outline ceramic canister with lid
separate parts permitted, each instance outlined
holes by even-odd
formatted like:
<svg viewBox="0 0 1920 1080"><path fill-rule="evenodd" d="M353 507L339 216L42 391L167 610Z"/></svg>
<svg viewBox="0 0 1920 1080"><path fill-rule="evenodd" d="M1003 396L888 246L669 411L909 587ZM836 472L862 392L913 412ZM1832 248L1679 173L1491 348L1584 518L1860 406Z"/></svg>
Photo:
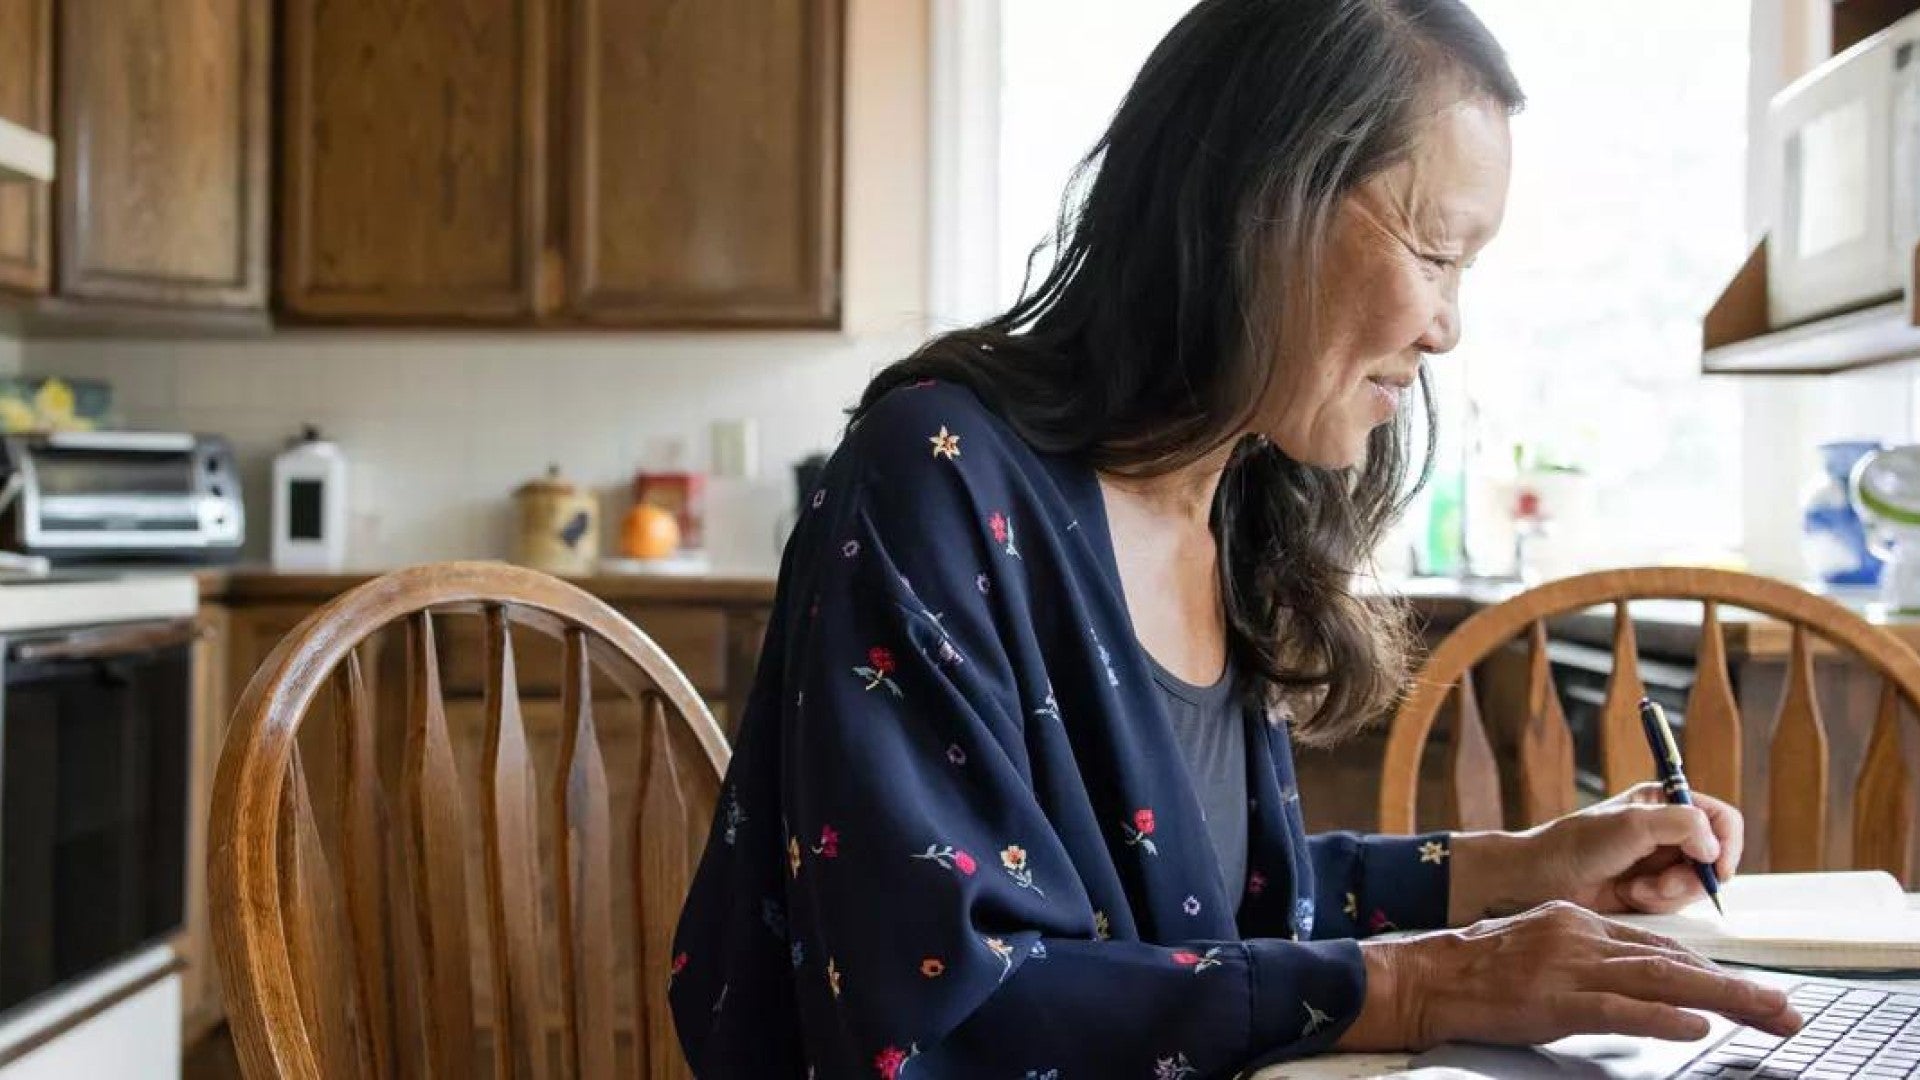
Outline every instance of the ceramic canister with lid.
<svg viewBox="0 0 1920 1080"><path fill-rule="evenodd" d="M552 465L545 476L525 483L514 493L519 506L519 527L514 560L525 566L553 574L582 576L593 572L598 561L600 528L598 499L595 493L562 477L558 465Z"/></svg>

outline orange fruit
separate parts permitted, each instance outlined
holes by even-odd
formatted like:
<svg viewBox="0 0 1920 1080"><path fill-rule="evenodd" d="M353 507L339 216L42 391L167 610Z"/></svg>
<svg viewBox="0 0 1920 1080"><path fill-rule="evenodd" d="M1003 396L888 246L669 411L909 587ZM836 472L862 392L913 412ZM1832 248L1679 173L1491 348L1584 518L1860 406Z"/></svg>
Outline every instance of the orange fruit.
<svg viewBox="0 0 1920 1080"><path fill-rule="evenodd" d="M681 543L681 532L673 513L659 507L644 503L633 506L625 516L621 533L622 553L631 558L663 558L673 554Z"/></svg>

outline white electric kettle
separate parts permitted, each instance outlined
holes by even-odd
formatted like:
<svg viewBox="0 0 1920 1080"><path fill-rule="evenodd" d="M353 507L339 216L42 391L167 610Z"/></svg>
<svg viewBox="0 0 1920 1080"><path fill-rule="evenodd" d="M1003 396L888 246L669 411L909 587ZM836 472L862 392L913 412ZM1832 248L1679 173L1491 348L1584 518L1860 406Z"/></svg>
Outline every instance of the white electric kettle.
<svg viewBox="0 0 1920 1080"><path fill-rule="evenodd" d="M1905 445L1869 453L1857 463L1851 475L1850 494L1854 508L1866 528L1869 548L1886 563L1882 576L1882 597L1893 613L1920 615L1920 445Z"/></svg>

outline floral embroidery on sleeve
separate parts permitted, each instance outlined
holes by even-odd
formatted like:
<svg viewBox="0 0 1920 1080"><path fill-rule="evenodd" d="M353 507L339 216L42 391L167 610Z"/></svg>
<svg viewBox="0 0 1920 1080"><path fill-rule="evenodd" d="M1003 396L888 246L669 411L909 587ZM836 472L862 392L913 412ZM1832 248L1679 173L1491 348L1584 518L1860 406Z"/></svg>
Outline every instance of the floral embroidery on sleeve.
<svg viewBox="0 0 1920 1080"><path fill-rule="evenodd" d="M1195 917L1199 915L1202 906L1196 895L1190 895L1185 898L1182 905L1182 909L1185 914L1190 917Z"/></svg>
<svg viewBox="0 0 1920 1080"><path fill-rule="evenodd" d="M1134 811L1131 823L1123 823L1121 827L1128 845L1141 847L1148 855L1157 855L1157 848L1151 837L1155 831L1156 825L1154 811L1147 806Z"/></svg>
<svg viewBox="0 0 1920 1080"><path fill-rule="evenodd" d="M792 877L797 879L801 866L801 849L797 836L790 836L788 844L788 863Z"/></svg>
<svg viewBox="0 0 1920 1080"><path fill-rule="evenodd" d="M960 437L942 425L937 434L929 437L932 447L932 455L936 458L943 458L950 461L960 457Z"/></svg>
<svg viewBox="0 0 1920 1080"><path fill-rule="evenodd" d="M1188 951L1176 951L1171 958L1175 963L1192 968L1195 974L1220 966L1223 962L1219 959L1220 947L1214 947L1208 949L1203 955Z"/></svg>
<svg viewBox="0 0 1920 1080"><path fill-rule="evenodd" d="M888 1046L876 1055L874 1064L877 1071L884 1080L897 1080L908 1063L919 1054L916 1043L904 1051L894 1046Z"/></svg>
<svg viewBox="0 0 1920 1080"><path fill-rule="evenodd" d="M1017 548L1015 532L1011 521L1003 512L997 511L989 517L988 524L995 543L1002 546L1006 554L1015 558L1021 558Z"/></svg>
<svg viewBox="0 0 1920 1080"><path fill-rule="evenodd" d="M1032 714L1037 717L1048 719L1058 722L1061 720L1061 715L1055 695L1050 687L1043 705L1032 710Z"/></svg>
<svg viewBox="0 0 1920 1080"><path fill-rule="evenodd" d="M1016 845L1010 845L1001 852L1002 865L1010 877L1019 887L1033 891L1044 899L1045 895L1034 883L1033 873L1028 864L1028 856L1024 849Z"/></svg>
<svg viewBox="0 0 1920 1080"><path fill-rule="evenodd" d="M924 978L931 979L939 978L945 971L945 962L936 957L923 958L919 966L919 972Z"/></svg>
<svg viewBox="0 0 1920 1080"><path fill-rule="evenodd" d="M1443 864L1451 852L1446 845L1438 841L1428 841L1421 845L1419 851L1421 863Z"/></svg>
<svg viewBox="0 0 1920 1080"><path fill-rule="evenodd" d="M950 764L957 766L962 766L966 764L968 759L964 750L956 743L949 746L946 753L946 757Z"/></svg>
<svg viewBox="0 0 1920 1080"><path fill-rule="evenodd" d="M1311 938L1316 917L1314 900L1309 897L1297 896L1293 903L1292 920L1295 930L1301 938Z"/></svg>
<svg viewBox="0 0 1920 1080"><path fill-rule="evenodd" d="M819 843L811 848L813 853L827 859L836 859L838 855L838 841L839 837L837 831L830 825L823 825Z"/></svg>
<svg viewBox="0 0 1920 1080"><path fill-rule="evenodd" d="M942 664L950 666L957 666L965 662L964 658L950 640L943 637L936 650L936 658Z"/></svg>
<svg viewBox="0 0 1920 1080"><path fill-rule="evenodd" d="M841 982L841 974L837 967L836 960L830 956L825 972L831 993L834 999L838 1000L841 996L842 991Z"/></svg>
<svg viewBox="0 0 1920 1080"><path fill-rule="evenodd" d="M1398 929L1382 909L1374 909L1367 925L1368 930L1373 933L1380 933Z"/></svg>
<svg viewBox="0 0 1920 1080"><path fill-rule="evenodd" d="M868 650L868 664L854 667L853 672L856 676L866 681L865 690L869 691L884 685L895 698L904 698L902 692L897 684L889 677L898 667L889 649L879 646L875 646Z"/></svg>
<svg viewBox="0 0 1920 1080"><path fill-rule="evenodd" d="M1111 939L1110 921L1108 916L1103 910L1095 910L1094 915L1094 935L1096 940L1105 941Z"/></svg>
<svg viewBox="0 0 1920 1080"><path fill-rule="evenodd" d="M1343 908L1343 913L1350 919L1358 919L1358 914L1357 895L1350 891L1345 894L1345 900Z"/></svg>
<svg viewBox="0 0 1920 1080"><path fill-rule="evenodd" d="M1246 886L1247 895L1257 897L1263 894L1267 885L1267 879L1260 871L1256 870L1250 873Z"/></svg>
<svg viewBox="0 0 1920 1080"><path fill-rule="evenodd" d="M1156 1062L1153 1080L1179 1080L1198 1075L1198 1071L1190 1065L1184 1053L1179 1053L1172 1057L1158 1059Z"/></svg>
<svg viewBox="0 0 1920 1080"><path fill-rule="evenodd" d="M1329 1014L1318 1009L1310 1003L1302 1002L1308 1014L1306 1023L1303 1029L1302 1037L1307 1037L1314 1034L1331 1023L1332 1018Z"/></svg>
<svg viewBox="0 0 1920 1080"><path fill-rule="evenodd" d="M771 896L762 899L762 921L774 936L784 942L788 937L788 925L785 910L779 901Z"/></svg>
<svg viewBox="0 0 1920 1080"><path fill-rule="evenodd" d="M987 937L982 939L989 951L1002 961L1003 967L1001 979L1004 980L1011 970L1012 956L1013 950L1003 939L992 937Z"/></svg>
<svg viewBox="0 0 1920 1080"><path fill-rule="evenodd" d="M958 850L949 845L930 845L925 852L912 855L913 858L931 861L946 869L955 870L966 876L972 876L978 867L974 858L964 850Z"/></svg>

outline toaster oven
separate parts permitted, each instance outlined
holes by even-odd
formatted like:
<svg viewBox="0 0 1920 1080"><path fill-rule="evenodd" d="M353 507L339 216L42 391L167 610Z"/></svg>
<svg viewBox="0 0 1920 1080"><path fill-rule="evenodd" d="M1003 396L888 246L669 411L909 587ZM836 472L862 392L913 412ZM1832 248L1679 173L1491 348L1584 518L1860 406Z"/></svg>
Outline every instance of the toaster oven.
<svg viewBox="0 0 1920 1080"><path fill-rule="evenodd" d="M0 437L0 508L0 542L13 550L59 562L125 559L216 562L237 557L246 531L240 484L231 447L223 438L179 433L89 432Z"/></svg>

